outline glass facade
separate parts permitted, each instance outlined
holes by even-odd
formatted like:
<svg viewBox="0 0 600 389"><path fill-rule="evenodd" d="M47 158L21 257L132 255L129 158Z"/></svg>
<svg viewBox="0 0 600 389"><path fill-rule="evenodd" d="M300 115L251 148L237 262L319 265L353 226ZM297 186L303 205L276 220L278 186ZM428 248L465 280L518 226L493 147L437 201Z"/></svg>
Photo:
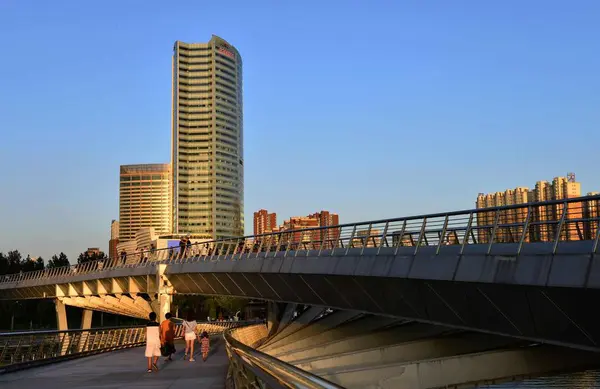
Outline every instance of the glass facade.
<svg viewBox="0 0 600 389"><path fill-rule="evenodd" d="M173 68L172 151L172 206L173 233L190 233L212 239L243 235L243 136L242 61L237 50L221 38L214 35L208 43L186 43L178 41L174 45Z"/></svg>

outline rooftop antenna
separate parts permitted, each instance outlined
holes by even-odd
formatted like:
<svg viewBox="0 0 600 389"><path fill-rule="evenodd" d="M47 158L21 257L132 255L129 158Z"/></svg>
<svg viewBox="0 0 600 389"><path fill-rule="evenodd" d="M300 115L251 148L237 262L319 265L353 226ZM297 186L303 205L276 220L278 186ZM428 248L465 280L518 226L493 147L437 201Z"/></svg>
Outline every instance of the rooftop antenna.
<svg viewBox="0 0 600 389"><path fill-rule="evenodd" d="M568 175L567 176L568 182L572 183L576 182L576 177L575 173L571 172L566 174Z"/></svg>

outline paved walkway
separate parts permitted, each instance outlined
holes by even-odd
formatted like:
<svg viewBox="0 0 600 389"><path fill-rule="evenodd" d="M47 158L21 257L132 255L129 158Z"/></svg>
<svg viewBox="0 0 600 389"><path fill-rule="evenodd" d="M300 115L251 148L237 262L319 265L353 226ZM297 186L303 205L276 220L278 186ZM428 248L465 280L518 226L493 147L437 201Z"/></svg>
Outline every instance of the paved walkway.
<svg viewBox="0 0 600 389"><path fill-rule="evenodd" d="M25 370L0 376L0 389L24 389L33 388L37 389L104 388L140 388L163 389L169 388L224 389L228 362L222 339L220 339L211 343L211 354L206 362L202 362L201 356L196 353L196 362L183 361L183 355L184 347L183 343L176 344L177 351L173 362L165 362L162 357L159 363L159 373L147 373L147 366L143 347L107 353Z"/></svg>

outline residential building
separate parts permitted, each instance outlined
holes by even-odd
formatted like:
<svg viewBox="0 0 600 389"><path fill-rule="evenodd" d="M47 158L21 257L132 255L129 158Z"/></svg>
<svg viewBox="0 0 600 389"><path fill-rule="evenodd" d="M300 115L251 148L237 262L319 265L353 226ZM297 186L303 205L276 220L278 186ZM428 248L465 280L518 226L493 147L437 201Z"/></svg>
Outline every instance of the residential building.
<svg viewBox="0 0 600 389"><path fill-rule="evenodd" d="M90 257L100 256L101 254L105 254L98 248L88 248L86 251L87 256Z"/></svg>
<svg viewBox="0 0 600 389"><path fill-rule="evenodd" d="M213 35L208 43L195 43L175 42L172 66L172 134L171 149L172 173L172 232L177 233L189 233L209 239L218 239L235 236L242 236L244 231L243 208L243 113L242 86L242 60L238 50L221 38Z"/></svg>
<svg viewBox="0 0 600 389"><path fill-rule="evenodd" d="M276 213L269 213L266 209L262 209L254 213L254 235L258 235L273 232L277 228Z"/></svg>
<svg viewBox="0 0 600 389"><path fill-rule="evenodd" d="M497 216L498 220L498 224L507 226L496 230L494 242L509 242L518 241L523 234L522 226L515 226L514 223L524 223L527 217L527 208L515 210L506 210L498 212L481 212L477 213L477 234L479 242L489 242ZM514 189L508 189L503 192L496 192L492 194L486 194L480 193L477 198L476 205L477 209L528 203L530 198L530 192L528 188L524 187L518 187ZM525 241L529 241L528 233L525 237Z"/></svg>
<svg viewBox="0 0 600 389"><path fill-rule="evenodd" d="M170 164L142 164L138 165L121 165L120 170L120 185L118 237L120 242L124 242L134 240L137 231L144 227L153 227L158 234L170 233L171 223L171 203L170 199L171 189L170 181L171 173Z"/></svg>
<svg viewBox="0 0 600 389"><path fill-rule="evenodd" d="M339 225L339 215L326 211L322 211L307 216L299 217L292 217L284 222L278 230L283 232L293 230L292 236L287 238L292 244L297 244L311 242L322 242L324 248L329 247L335 247L340 233L339 229L334 228L326 230L311 230L309 229L320 227L330 227ZM320 243L312 246L315 247L321 247Z"/></svg>
<svg viewBox="0 0 600 389"><path fill-rule="evenodd" d="M586 202L583 215L585 219L596 219L596 221L591 221L585 222L585 239L596 239L598 232L598 227L600 215L600 200L593 200ZM586 196L595 196L600 195L600 192L588 192Z"/></svg>
<svg viewBox="0 0 600 389"><path fill-rule="evenodd" d="M535 205L535 203L581 197L581 184L575 180L575 174L569 173L567 177L555 177L551 183L547 181L538 181L532 191L525 187L521 187L491 194L480 193L477 198L476 209L532 203L528 230L524 232L523 227L528 217L529 208L483 212L478 212L476 225L478 241L483 244L489 242L497 218L498 224L493 242L519 242L522 238L525 242L532 241L554 241L560 225L560 240L579 240L584 238L584 224L578 220L583 217L585 210L585 204L576 202L568 204L565 211L563 204L547 205ZM564 217L562 225L559 221Z"/></svg>
<svg viewBox="0 0 600 389"><path fill-rule="evenodd" d="M116 258L117 256L118 251L117 250L117 246L119 242L119 222L116 220L112 220L111 225L111 233L109 243L109 257L112 258Z"/></svg>

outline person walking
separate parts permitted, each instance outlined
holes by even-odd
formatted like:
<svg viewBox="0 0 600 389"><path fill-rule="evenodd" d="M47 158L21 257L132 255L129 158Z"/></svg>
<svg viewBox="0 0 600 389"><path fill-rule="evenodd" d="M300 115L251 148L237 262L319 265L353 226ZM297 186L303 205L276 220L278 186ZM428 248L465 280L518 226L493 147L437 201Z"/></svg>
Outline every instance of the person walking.
<svg viewBox="0 0 600 389"><path fill-rule="evenodd" d="M210 341L208 333L204 331L201 336L201 341L200 339L201 347L202 358L204 362L205 362L208 356L208 355L210 348Z"/></svg>
<svg viewBox="0 0 600 389"><path fill-rule="evenodd" d="M147 372L150 373L154 370L158 371L157 363L161 353L160 349L161 345L160 335L159 330L159 325L156 320L157 316L155 312L151 312L149 315L149 322L147 323L146 334L146 346L145 355L147 359L148 368Z"/></svg>
<svg viewBox="0 0 600 389"><path fill-rule="evenodd" d="M184 331L184 337L186 344L184 358L185 360L189 354L189 361L194 363L194 344L197 337L197 322L193 319L193 315L191 311L186 314L186 320L182 324Z"/></svg>
<svg viewBox="0 0 600 389"><path fill-rule="evenodd" d="M172 354L176 352L174 345L174 323L170 320L172 316L171 313L166 313L164 321L160 325L160 333L161 341L162 355L165 356L167 361L172 361Z"/></svg>

